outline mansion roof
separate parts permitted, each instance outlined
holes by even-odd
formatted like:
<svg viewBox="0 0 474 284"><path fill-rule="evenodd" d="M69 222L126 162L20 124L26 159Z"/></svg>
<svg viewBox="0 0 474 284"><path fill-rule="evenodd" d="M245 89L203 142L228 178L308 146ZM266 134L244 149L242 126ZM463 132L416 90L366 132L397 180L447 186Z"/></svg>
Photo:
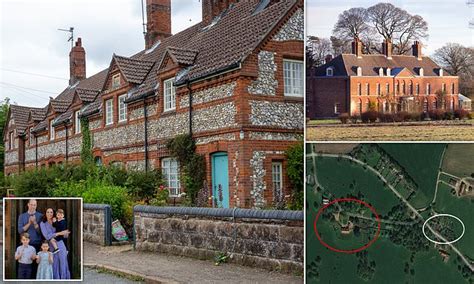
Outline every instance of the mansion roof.
<svg viewBox="0 0 474 284"><path fill-rule="evenodd" d="M419 60L416 56L400 55L392 55L390 60L384 54L370 55L363 55L359 58L354 54L343 54L336 57L328 63L318 67L315 70L315 76L326 76L326 69L333 66L333 76L357 76L357 70L359 66L362 72L362 76L379 76L379 71L381 67L386 75L387 68L391 68L391 76L395 76L405 68L411 72L414 76L418 76L420 73L420 69L423 68L424 76L440 76L441 67L434 62L431 58L424 56ZM444 75L449 75L445 70Z"/></svg>

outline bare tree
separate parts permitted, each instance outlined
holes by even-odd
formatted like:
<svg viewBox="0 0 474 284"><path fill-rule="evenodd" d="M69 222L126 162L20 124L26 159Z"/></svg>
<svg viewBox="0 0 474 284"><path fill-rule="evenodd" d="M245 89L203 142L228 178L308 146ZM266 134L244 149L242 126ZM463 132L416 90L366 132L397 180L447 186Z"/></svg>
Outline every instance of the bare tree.
<svg viewBox="0 0 474 284"><path fill-rule="evenodd" d="M332 50L334 57L343 54L347 53L346 54L351 52L351 41L352 43L353 39L346 39L344 40L340 38L333 36L331 36L330 39L332 46Z"/></svg>
<svg viewBox="0 0 474 284"><path fill-rule="evenodd" d="M352 8L347 10L340 14L337 22L333 30L333 34L338 38L345 40L352 40L356 38L361 40L362 35L367 32L371 29L366 20L368 16L366 8Z"/></svg>
<svg viewBox="0 0 474 284"><path fill-rule="evenodd" d="M312 66L306 66L310 68L312 67L316 67L324 64L326 56L332 53L331 41L329 39L316 37L317 36L308 36L307 43L307 60L309 55L312 62Z"/></svg>
<svg viewBox="0 0 474 284"><path fill-rule="evenodd" d="M474 97L474 47L465 47L456 43L449 43L444 46L436 50L433 57L437 63L453 75L460 77L459 84L459 92L472 98Z"/></svg>
<svg viewBox="0 0 474 284"><path fill-rule="evenodd" d="M416 40L425 40L428 36L428 24L421 16L408 14L410 13L389 3L379 3L367 9L363 8L352 8L341 13L333 30L333 37L342 42L352 41L356 37L364 43L364 53L382 53L381 44L382 39L389 40L393 43L395 54L405 54L410 51L412 42Z"/></svg>
<svg viewBox="0 0 474 284"><path fill-rule="evenodd" d="M394 54L405 54L410 50L412 41L421 40L428 38L428 24L420 15L410 15L407 11L397 7L389 3L379 3L367 9L368 20L378 33L380 35L386 40L390 40L394 45Z"/></svg>
<svg viewBox="0 0 474 284"><path fill-rule="evenodd" d="M458 76L458 75L467 74L473 73L474 65L474 48L468 48L456 43L449 43L444 46L436 50L434 54L434 58L437 63L444 68L453 75Z"/></svg>

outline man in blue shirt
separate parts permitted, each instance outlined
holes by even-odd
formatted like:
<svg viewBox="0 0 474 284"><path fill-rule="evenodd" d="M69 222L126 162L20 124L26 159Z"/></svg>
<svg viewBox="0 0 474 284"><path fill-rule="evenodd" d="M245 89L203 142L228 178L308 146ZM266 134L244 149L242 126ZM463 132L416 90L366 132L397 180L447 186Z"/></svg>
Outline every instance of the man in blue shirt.
<svg viewBox="0 0 474 284"><path fill-rule="evenodd" d="M39 223L43 215L36 211L37 205L37 201L34 199L30 199L27 204L28 210L27 212L21 214L18 219L18 231L20 235L24 233L28 233L30 237L30 241L29 245L33 246L35 248L36 252L40 251L41 243L42 239L41 234ZM34 261L33 268L33 275L35 278L36 274L37 265Z"/></svg>

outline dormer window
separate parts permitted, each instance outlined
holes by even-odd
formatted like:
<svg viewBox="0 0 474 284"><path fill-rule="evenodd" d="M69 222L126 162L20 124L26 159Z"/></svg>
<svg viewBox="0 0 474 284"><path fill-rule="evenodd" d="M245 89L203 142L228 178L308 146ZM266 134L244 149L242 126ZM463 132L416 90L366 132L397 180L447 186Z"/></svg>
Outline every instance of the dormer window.
<svg viewBox="0 0 474 284"><path fill-rule="evenodd" d="M362 68L361 67L357 67L357 76L362 76Z"/></svg>
<svg viewBox="0 0 474 284"><path fill-rule="evenodd" d="M326 70L326 76L333 76L334 74L334 68L332 67L328 67Z"/></svg>
<svg viewBox="0 0 474 284"><path fill-rule="evenodd" d="M173 78L167 80L163 82L163 86L164 90L163 89L164 101L164 111L169 111L174 110L176 109L176 105L175 88L174 83L175 79Z"/></svg>
<svg viewBox="0 0 474 284"><path fill-rule="evenodd" d="M444 73L442 68L441 70L440 68L439 72L439 76L442 77L443 77L444 74L442 73Z"/></svg>
<svg viewBox="0 0 474 284"><path fill-rule="evenodd" d="M121 83L120 80L120 74L116 74L112 76L112 89L114 89L119 88Z"/></svg>
<svg viewBox="0 0 474 284"><path fill-rule="evenodd" d="M419 70L419 76L422 76L420 77L424 76L424 70L425 69L421 68Z"/></svg>
<svg viewBox="0 0 474 284"><path fill-rule="evenodd" d="M379 68L379 76L382 77L384 76L383 68Z"/></svg>
<svg viewBox="0 0 474 284"><path fill-rule="evenodd" d="M387 76L391 76L391 69L389 68L387 68L387 72L386 70L387 74Z"/></svg>

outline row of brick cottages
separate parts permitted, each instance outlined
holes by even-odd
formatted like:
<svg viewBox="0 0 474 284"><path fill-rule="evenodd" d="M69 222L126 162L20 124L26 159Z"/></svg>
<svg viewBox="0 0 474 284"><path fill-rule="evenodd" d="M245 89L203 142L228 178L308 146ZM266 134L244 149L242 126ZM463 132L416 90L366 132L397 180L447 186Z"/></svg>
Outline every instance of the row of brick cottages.
<svg viewBox="0 0 474 284"><path fill-rule="evenodd" d="M145 50L129 58L114 55L109 68L85 80L85 53L80 38L70 52L71 84L44 108L32 108L12 105L4 138L6 145L5 173L10 174L26 169L62 163L79 161L82 137L79 117L88 117L93 143L93 155L97 163L110 164L119 163L130 169L162 169L173 197L181 193L177 161L170 156L165 146L166 140L178 134L191 132L197 143L197 151L206 156L208 180L213 196L220 196L218 207L262 207L289 193L291 189L286 174L285 150L303 137L303 1L279 1L262 8L262 1L242 1L234 3L217 13L210 9L217 17L209 17L203 9L203 22L172 36L161 35L171 33L159 31L157 39L152 41L148 36ZM149 19L155 16L148 11ZM148 24L148 35L152 33Z"/></svg>
<svg viewBox="0 0 474 284"><path fill-rule="evenodd" d="M412 55L393 55L391 41L385 41L382 45L383 54L362 54L362 43L356 39L352 44L352 53L340 55L334 58L328 56L324 65L317 67L309 72L307 79L307 105L308 117L315 118L335 117L342 113L348 113L352 115L358 115L374 107L378 112L393 113L402 111L411 112L426 112L439 109L447 111L454 111L461 108L471 110L471 100L459 93L459 77L451 75L445 71L429 57L422 54L422 46L420 42L415 42L412 47Z"/></svg>

